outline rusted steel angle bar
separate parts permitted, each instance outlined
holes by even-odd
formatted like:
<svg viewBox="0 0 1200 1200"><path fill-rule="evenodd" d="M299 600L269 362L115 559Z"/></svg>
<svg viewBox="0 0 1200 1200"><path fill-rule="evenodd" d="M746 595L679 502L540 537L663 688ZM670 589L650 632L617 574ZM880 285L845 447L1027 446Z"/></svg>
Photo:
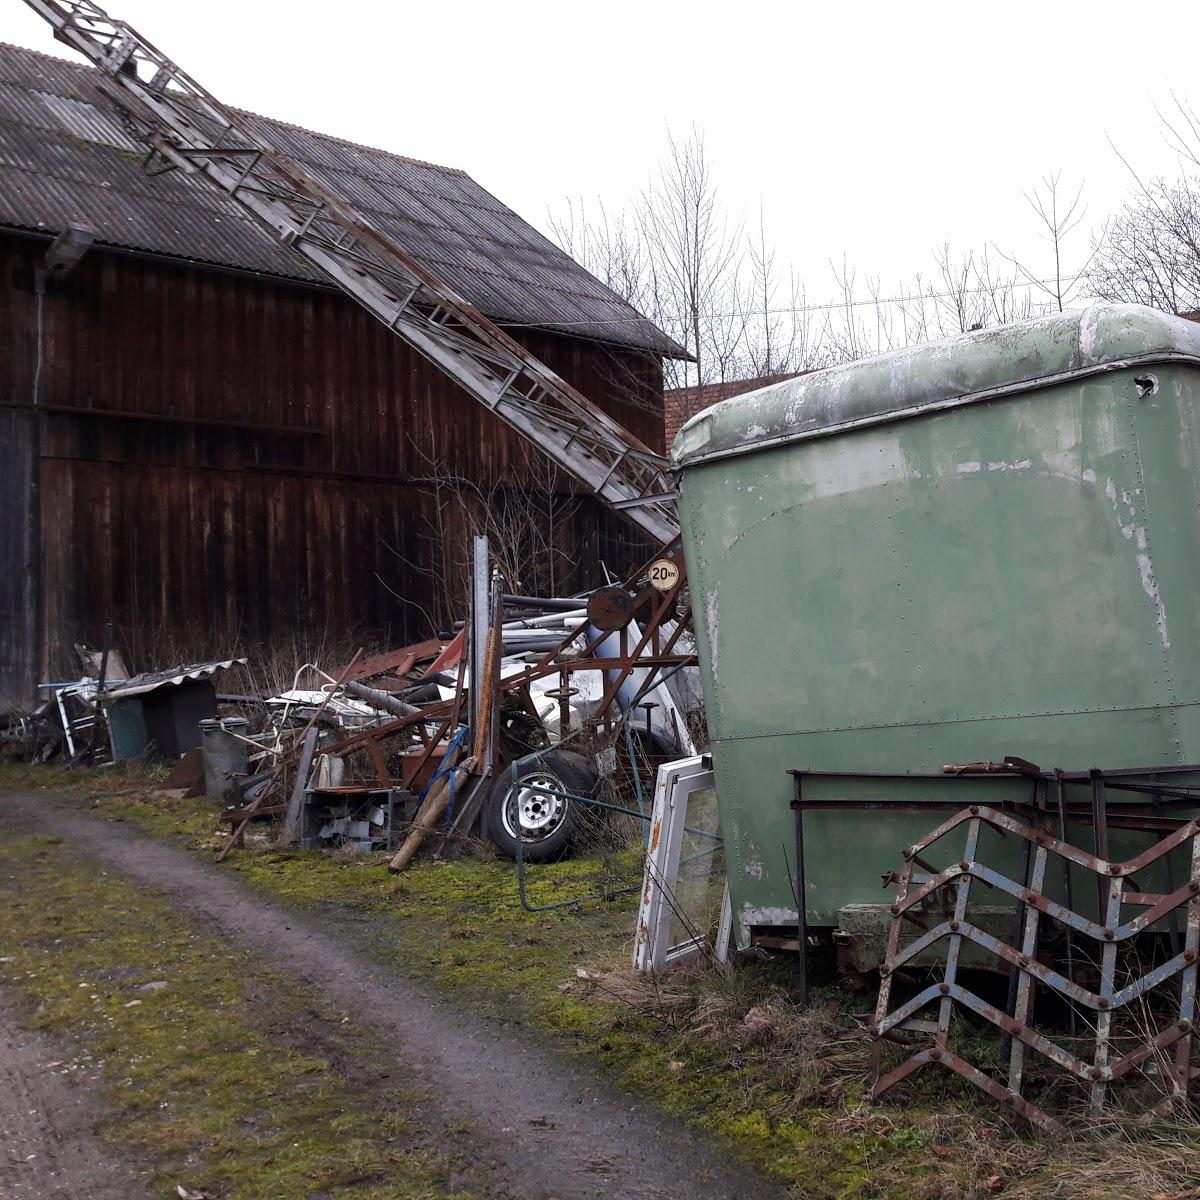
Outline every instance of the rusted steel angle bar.
<svg viewBox="0 0 1200 1200"><path fill-rule="evenodd" d="M923 955L940 940L957 935L991 953L1003 961L1024 971L1041 983L1089 1009L1100 1011L1103 996L1080 985L1036 959L1032 954L1020 951L967 921L960 922L957 929L953 921L944 921L906 945L889 960L891 970L897 970ZM1110 999L1113 1006L1123 1006L1189 968L1197 961L1197 954L1186 949L1158 965L1139 979L1116 991ZM1098 945L1107 944L1100 938L1094 938Z"/></svg>
<svg viewBox="0 0 1200 1200"><path fill-rule="evenodd" d="M1081 1083L1094 1113L1104 1109L1114 1082L1151 1073L1163 1098L1151 1111L1164 1113L1186 1100L1188 1086L1196 1073L1192 1063L1200 938L1200 828L1187 820L1129 862L1148 865L1190 842L1191 867L1186 885L1154 898L1129 892L1129 864L1112 864L982 806L970 806L939 827L941 837L966 826L961 861L914 888L917 856L909 852L898 880L873 1027L873 1097L877 1098L924 1067L937 1063L956 1072L1023 1117L1044 1125L1052 1119L1021 1095L1031 1049ZM1099 945L1099 988L1087 989L1038 959L1041 917L1048 915ZM1005 1083L975 1068L950 1048L949 1037L955 1008L979 1017L1010 1039ZM1051 853L1091 871L1104 887L1103 921L1091 921L1043 896ZM1076 1053L1033 1025L1035 990L1039 984L1093 1013L1089 1054ZM1014 969L1015 984L1009 1013L985 1001L957 979L961 948L970 942ZM1016 898L1022 915L1018 947L987 933L970 920L964 895L974 878ZM1025 882L1016 882L977 861L979 828L998 824L1021 835L1033 851ZM1179 908L1187 913L1187 929L1179 952L1148 970L1119 952L1120 946ZM938 889L954 889L956 902L952 917L901 946L901 921ZM943 977L891 1009L892 980L899 970L909 977L919 960L944 944ZM881 1070L881 1045L903 1033L930 1032L930 1022L919 1015L932 1007L936 1015L932 1040L889 1071ZM1130 1046L1125 1032L1117 1042L1117 1015L1136 1008L1139 1040ZM1155 902L1141 916L1122 923L1122 907L1152 898ZM1158 988L1158 997L1172 997L1173 1014L1163 1014L1161 1001L1149 1000ZM917 844L924 848L939 839L931 835Z"/></svg>
<svg viewBox="0 0 1200 1200"><path fill-rule="evenodd" d="M907 849L906 853L919 853L965 822L977 816L995 828L1038 844L1078 865L1098 874L1117 876L1133 874L1167 854L1200 831L1200 823L1192 821L1177 822L1174 831L1138 855L1124 862L1112 862L1083 850L1020 821L1006 813L987 806L973 805L957 813Z"/></svg>
<svg viewBox="0 0 1200 1200"><path fill-rule="evenodd" d="M1051 1131L1059 1127L1057 1122L1040 1108L998 1082L953 1052L932 1047L922 1050L876 1081L871 1090L871 1099L878 1099L904 1079L928 1065L939 1064L956 1073L1032 1124Z"/></svg>
<svg viewBox="0 0 1200 1200"><path fill-rule="evenodd" d="M1162 917L1200 893L1200 879L1193 879L1130 920L1114 927L1090 919L1043 895L1034 893L999 872L975 862L956 864L946 869L908 896L902 905L893 906L896 915L901 916L909 908L921 903L935 892L952 884L963 875L971 875L993 888L1037 909L1065 925L1100 941L1117 943L1128 940L1149 929Z"/></svg>

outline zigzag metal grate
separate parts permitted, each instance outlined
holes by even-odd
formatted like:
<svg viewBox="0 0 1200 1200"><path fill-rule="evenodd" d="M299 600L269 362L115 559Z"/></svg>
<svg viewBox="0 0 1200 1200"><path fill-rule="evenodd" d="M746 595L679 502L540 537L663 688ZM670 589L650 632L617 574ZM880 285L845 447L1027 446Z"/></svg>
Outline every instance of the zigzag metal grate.
<svg viewBox="0 0 1200 1200"><path fill-rule="evenodd" d="M976 805L959 812L906 851L891 920L875 1020L873 1098L879 1098L929 1065L940 1065L976 1085L1014 1113L1040 1126L1054 1126L1054 1119L1023 1094L1030 1051L1060 1068L1087 1096L1092 1112L1102 1111L1114 1086L1148 1078L1156 1083L1157 1114L1184 1103L1196 1069L1192 1063L1200 925L1200 822L1186 821L1127 862L1109 862L999 810ZM1007 1069L989 1073L972 1064L950 1044L956 1019L994 1026L1009 1042ZM969 945L976 959L981 952L1011 972L1009 1012L1001 1011L963 984L962 954ZM973 891L980 883L1013 901L1017 945L1011 945L971 921ZM980 833L988 828L1023 842L1025 879L1013 880L979 860ZM1034 1001L1039 988L1058 995L1087 1035L1068 1039L1034 1027ZM1134 877L1157 864L1171 881L1168 855L1189 855L1190 869L1186 882L1163 893L1141 892ZM896 982L919 959L926 963L932 955L940 961L942 978L892 1006ZM1101 922L1074 910L1070 878L1081 871L1095 877ZM1137 957L1139 935L1170 927L1170 948L1164 960L1144 971ZM926 861L932 847L956 834L964 835L959 861L940 869ZM912 1040L918 1038L916 1050L886 1072L881 1065L885 1045ZM1052 925L1066 946L1066 975L1058 969L1058 957L1038 951ZM1065 881L1066 905L1046 896L1047 875ZM912 922L920 933L904 943L902 929ZM1062 873L1049 871L1055 859Z"/></svg>

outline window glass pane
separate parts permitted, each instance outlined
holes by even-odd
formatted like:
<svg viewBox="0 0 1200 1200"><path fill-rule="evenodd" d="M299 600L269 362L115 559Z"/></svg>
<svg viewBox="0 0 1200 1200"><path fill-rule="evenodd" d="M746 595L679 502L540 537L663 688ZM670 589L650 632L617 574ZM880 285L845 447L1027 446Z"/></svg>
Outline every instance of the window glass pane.
<svg viewBox="0 0 1200 1200"><path fill-rule="evenodd" d="M669 944L672 948L684 946L698 938L711 942L715 939L725 882L725 863L720 837L719 815L715 787L696 789L688 796L680 851L678 876L672 893L667 898L670 911Z"/></svg>

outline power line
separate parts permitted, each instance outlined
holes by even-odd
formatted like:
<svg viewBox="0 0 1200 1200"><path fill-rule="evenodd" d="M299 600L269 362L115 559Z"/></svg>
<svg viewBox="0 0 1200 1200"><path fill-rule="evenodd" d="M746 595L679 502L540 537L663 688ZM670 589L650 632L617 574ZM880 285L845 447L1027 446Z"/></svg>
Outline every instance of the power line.
<svg viewBox="0 0 1200 1200"><path fill-rule="evenodd" d="M1060 282L1053 277L1044 279L1031 279L996 285L972 287L938 292L921 292L896 296L860 299L847 299L810 304L747 310L753 315L792 315L839 311L851 308L909 304L927 300L937 300L1021 288L1026 289L1047 288ZM557 328L592 327L600 325L635 325L662 322L684 323L687 318L677 315L666 315L656 318L638 315L624 318L598 318L578 320L563 320L549 317L540 321L505 321L497 322L507 328L545 328L551 326ZM705 319L733 319L743 314L741 310L705 314Z"/></svg>

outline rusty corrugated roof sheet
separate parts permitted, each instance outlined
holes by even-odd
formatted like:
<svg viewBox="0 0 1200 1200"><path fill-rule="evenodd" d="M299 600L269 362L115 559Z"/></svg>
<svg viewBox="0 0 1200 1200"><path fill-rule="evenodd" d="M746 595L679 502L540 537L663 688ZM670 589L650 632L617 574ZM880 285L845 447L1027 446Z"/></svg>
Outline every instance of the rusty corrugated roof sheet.
<svg viewBox="0 0 1200 1200"><path fill-rule="evenodd" d="M149 177L142 169L143 153L125 133L117 109L99 92L95 69L0 42L0 226L53 233L73 222L88 225L105 244L315 283L327 281L301 254L276 242L232 201L205 182L174 171ZM460 170L433 165L248 114L273 145L308 168L327 187L348 199L360 212L494 320L512 324L528 324L675 355L683 352L660 330Z"/></svg>

